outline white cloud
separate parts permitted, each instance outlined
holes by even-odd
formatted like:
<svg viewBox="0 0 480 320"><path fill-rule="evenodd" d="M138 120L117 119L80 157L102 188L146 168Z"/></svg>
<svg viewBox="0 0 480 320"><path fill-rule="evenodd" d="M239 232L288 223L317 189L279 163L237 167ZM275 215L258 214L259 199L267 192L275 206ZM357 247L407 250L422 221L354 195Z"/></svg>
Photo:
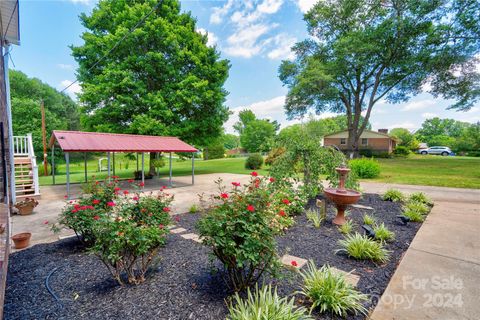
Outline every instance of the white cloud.
<svg viewBox="0 0 480 320"><path fill-rule="evenodd" d="M262 36L266 34L271 28L272 26L264 24L254 24L240 30L233 34L227 38L227 43L230 45L224 49L226 53L232 56L237 56L247 58L249 58L260 53L262 50L262 44L257 40Z"/></svg>
<svg viewBox="0 0 480 320"><path fill-rule="evenodd" d="M226 4L222 7L215 7L213 8L213 12L210 17L210 23L214 24L218 24L222 23L223 19L232 7L234 3L234 0L228 0Z"/></svg>
<svg viewBox="0 0 480 320"><path fill-rule="evenodd" d="M303 13L305 13L309 11L318 1L319 0L297 0L297 5Z"/></svg>
<svg viewBox="0 0 480 320"><path fill-rule="evenodd" d="M73 70L74 68L74 66L69 64L57 64L57 65L60 69L67 70Z"/></svg>
<svg viewBox="0 0 480 320"><path fill-rule="evenodd" d="M283 0L264 0L258 7L258 11L262 13L271 14L275 13L279 10L283 3Z"/></svg>
<svg viewBox="0 0 480 320"><path fill-rule="evenodd" d="M429 119L436 117L437 117L439 116L435 113L431 113L427 112L426 113L422 113L422 118Z"/></svg>
<svg viewBox="0 0 480 320"><path fill-rule="evenodd" d="M207 43L208 46L214 46L218 41L218 37L212 32L210 32L203 28L199 28L198 27L197 32L203 35L207 35L208 38Z"/></svg>
<svg viewBox="0 0 480 320"><path fill-rule="evenodd" d="M73 81L69 80L64 80L60 83L61 87L60 90L63 90L65 87L70 86L64 91L68 94L73 98L75 99L77 98L77 94L81 92L81 87L79 83L77 82L76 82L73 84L72 85Z"/></svg>
<svg viewBox="0 0 480 320"><path fill-rule="evenodd" d="M284 33L282 33L270 39L275 47L266 55L271 59L287 59L291 60L295 58L295 54L290 50L297 41L297 39Z"/></svg>
<svg viewBox="0 0 480 320"><path fill-rule="evenodd" d="M421 100L419 101L414 101L410 102L403 106L404 107L400 110L402 111L405 111L420 110L428 108L433 106L436 104L435 100Z"/></svg>
<svg viewBox="0 0 480 320"><path fill-rule="evenodd" d="M95 1L93 0L68 0L68 1L73 3L76 4L90 5L91 4Z"/></svg>

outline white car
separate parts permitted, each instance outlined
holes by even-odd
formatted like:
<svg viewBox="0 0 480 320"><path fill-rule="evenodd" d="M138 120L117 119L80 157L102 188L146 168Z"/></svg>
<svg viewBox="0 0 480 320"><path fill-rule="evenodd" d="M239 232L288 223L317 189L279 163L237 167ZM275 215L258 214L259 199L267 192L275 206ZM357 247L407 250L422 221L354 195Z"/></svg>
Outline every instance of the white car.
<svg viewBox="0 0 480 320"><path fill-rule="evenodd" d="M423 155L431 154L432 155L440 155L445 156L452 155L453 153L449 147L439 146L433 146L426 149L423 149L419 150L419 153Z"/></svg>

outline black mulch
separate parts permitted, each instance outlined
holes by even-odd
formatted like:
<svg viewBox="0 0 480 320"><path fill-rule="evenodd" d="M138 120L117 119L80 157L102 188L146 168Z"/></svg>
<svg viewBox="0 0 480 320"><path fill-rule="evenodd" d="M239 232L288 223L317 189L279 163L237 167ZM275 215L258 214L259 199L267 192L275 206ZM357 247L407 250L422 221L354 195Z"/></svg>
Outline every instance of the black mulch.
<svg viewBox="0 0 480 320"><path fill-rule="evenodd" d="M149 279L141 285L120 287L111 278L106 268L96 257L85 252L75 239L68 239L49 244L36 245L28 249L10 255L4 310L4 319L200 319L224 319L227 312L225 301L229 295L220 273L214 272L216 264L210 262L208 249L191 240L186 240L175 233L168 236L168 244L161 252L161 260L151 273ZM330 222L334 214L334 206L328 205L328 220L318 229L314 228L304 215L297 217L295 226L288 230L286 234L278 238L279 255L286 253L299 257L314 260L318 266L327 263L341 270L352 271L361 277L357 289L372 296L366 307L372 309L385 289L400 260L421 224L412 223L402 227L395 216L401 212L400 204L382 201L378 195L366 194L358 203L376 208L374 216L397 234L395 241L386 247L393 252L390 261L384 265L378 266L371 262L357 261L333 252L338 248L337 241L343 237ZM296 274L286 271L282 279L264 279L277 285L280 295L289 295L299 289L300 280ZM176 224L194 233L199 214L182 214ZM363 214L366 210L353 208L349 217L355 221L359 232ZM57 302L45 287L45 280L50 273L50 286L61 302ZM315 315L320 319L331 319L330 315ZM348 319L363 319L363 316L352 316Z"/></svg>

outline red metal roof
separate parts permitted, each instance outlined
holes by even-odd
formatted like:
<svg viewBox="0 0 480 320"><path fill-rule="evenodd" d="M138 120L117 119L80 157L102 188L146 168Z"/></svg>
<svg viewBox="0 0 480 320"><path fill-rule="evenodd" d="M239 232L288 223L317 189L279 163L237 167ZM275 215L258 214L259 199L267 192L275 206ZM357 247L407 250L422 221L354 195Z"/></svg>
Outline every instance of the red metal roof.
<svg viewBox="0 0 480 320"><path fill-rule="evenodd" d="M66 152L198 152L195 148L175 137L136 135L91 132L69 131L64 131L54 130L50 142L50 148L57 141L61 149Z"/></svg>

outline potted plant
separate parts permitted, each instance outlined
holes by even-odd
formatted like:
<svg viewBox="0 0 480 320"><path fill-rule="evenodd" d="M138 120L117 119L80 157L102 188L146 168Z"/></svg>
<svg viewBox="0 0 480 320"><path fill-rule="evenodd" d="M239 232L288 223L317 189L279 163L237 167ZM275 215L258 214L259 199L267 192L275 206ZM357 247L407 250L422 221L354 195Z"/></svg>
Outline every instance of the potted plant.
<svg viewBox="0 0 480 320"><path fill-rule="evenodd" d="M19 214L22 215L28 215L32 213L34 208L38 205L38 201L33 198L28 198L28 197L23 200L16 203L15 206L19 211Z"/></svg>
<svg viewBox="0 0 480 320"><path fill-rule="evenodd" d="M27 232L23 233L20 233L13 236L12 237L13 242L14 242L16 250L17 249L21 249L25 248L29 246L30 239L31 237L31 233Z"/></svg>

